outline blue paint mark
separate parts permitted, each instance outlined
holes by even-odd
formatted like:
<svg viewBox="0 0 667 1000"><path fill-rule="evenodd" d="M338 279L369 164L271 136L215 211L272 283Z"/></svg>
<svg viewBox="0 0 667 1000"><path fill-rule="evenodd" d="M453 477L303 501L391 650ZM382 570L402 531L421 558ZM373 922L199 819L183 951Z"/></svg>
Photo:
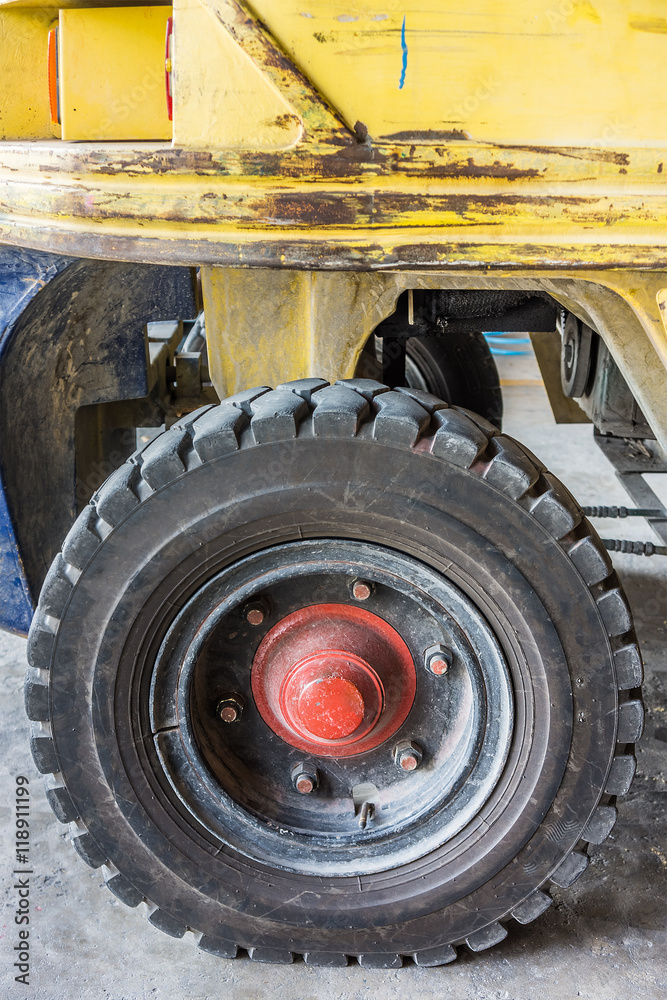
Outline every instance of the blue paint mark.
<svg viewBox="0 0 667 1000"><path fill-rule="evenodd" d="M520 345L530 345L530 337L518 337L499 332L485 332L484 336L490 348L492 355L500 356L511 355L526 355L531 353L530 348L523 350Z"/></svg>
<svg viewBox="0 0 667 1000"><path fill-rule="evenodd" d="M403 88L405 81L408 57L408 49L406 41L406 17L404 16L402 24L401 35L402 61L402 69L399 84L399 89Z"/></svg>

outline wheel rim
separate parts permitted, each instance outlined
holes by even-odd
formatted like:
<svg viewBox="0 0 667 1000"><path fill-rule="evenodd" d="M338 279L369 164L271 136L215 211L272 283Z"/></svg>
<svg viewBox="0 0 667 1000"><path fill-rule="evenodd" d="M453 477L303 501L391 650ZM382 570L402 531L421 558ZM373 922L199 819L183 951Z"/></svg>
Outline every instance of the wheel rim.
<svg viewBox="0 0 667 1000"><path fill-rule="evenodd" d="M282 544L239 561L219 574L190 599L172 624L156 660L151 685L151 723L162 770L182 807L226 844L256 861L299 873L339 875L377 872L414 861L454 837L482 808L497 783L507 757L512 730L513 703L508 670L493 632L475 605L443 577L420 562L379 545L328 539ZM321 713L311 698L314 684L334 680L328 701L343 704L343 725L337 733L321 724ZM442 675L429 670L423 655L433 645L452 650L452 667ZM370 593L362 608L353 596L353 582L362 575ZM228 723L220 719L219 706L235 704ZM251 625L250 611L263 607L262 620ZM404 770L400 760L416 759L413 770ZM303 643L309 629L320 639Z"/></svg>

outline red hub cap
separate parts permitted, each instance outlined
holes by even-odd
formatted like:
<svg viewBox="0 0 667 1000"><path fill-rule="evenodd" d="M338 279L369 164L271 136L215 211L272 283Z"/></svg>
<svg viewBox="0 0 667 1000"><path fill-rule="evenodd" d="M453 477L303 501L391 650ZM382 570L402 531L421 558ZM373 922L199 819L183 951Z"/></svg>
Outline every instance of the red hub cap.
<svg viewBox="0 0 667 1000"><path fill-rule="evenodd" d="M395 733L407 716L414 699L416 680L413 660L405 643L395 629L376 615L354 606L327 604L304 608L286 617L267 633L255 654L252 670L252 689L257 706L265 722L288 743L302 750L332 756L348 756L372 749Z"/></svg>
<svg viewBox="0 0 667 1000"><path fill-rule="evenodd" d="M319 743L334 741L338 743L354 742L367 734L374 726L381 714L384 702L384 690L381 680L369 664L353 653L332 649L307 655L297 662L285 676L280 688L280 708L288 725L305 737Z"/></svg>
<svg viewBox="0 0 667 1000"><path fill-rule="evenodd" d="M298 695L297 713L309 734L322 739L334 739L346 737L354 733L362 723L365 712L364 701L357 687L344 677L335 674L312 680Z"/></svg>

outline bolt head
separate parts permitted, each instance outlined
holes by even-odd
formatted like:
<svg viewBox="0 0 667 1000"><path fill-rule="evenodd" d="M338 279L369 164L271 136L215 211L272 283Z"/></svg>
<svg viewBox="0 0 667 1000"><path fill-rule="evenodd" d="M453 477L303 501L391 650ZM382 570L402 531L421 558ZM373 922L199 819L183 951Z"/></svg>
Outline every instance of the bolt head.
<svg viewBox="0 0 667 1000"><path fill-rule="evenodd" d="M364 601L370 597L372 593L372 584L365 580L357 579L352 585L352 594L355 600Z"/></svg>
<svg viewBox="0 0 667 1000"><path fill-rule="evenodd" d="M423 756L421 749L412 741L399 743L394 749L394 760L397 767L401 770L406 772L410 772L416 770L420 766Z"/></svg>
<svg viewBox="0 0 667 1000"><path fill-rule="evenodd" d="M295 785L296 790L301 794L310 794L314 789L314 783L312 778L305 774L300 774L296 780Z"/></svg>
<svg viewBox="0 0 667 1000"><path fill-rule="evenodd" d="M219 701L217 708L218 715L222 722L227 723L234 723L241 717L243 710L243 702L239 697L233 696L229 696Z"/></svg>
<svg viewBox="0 0 667 1000"><path fill-rule="evenodd" d="M435 644L426 650L424 656L425 665L430 672L437 676L441 676L446 673L452 664L453 660L453 652L448 648L441 644Z"/></svg>
<svg viewBox="0 0 667 1000"><path fill-rule="evenodd" d="M303 795L310 794L317 789L319 782L319 777L316 769L307 767L302 764L297 764L292 769L292 782L293 786L298 793Z"/></svg>
<svg viewBox="0 0 667 1000"><path fill-rule="evenodd" d="M432 673L436 675L442 675L448 670L449 664L447 660L441 657L433 657L429 663L429 667Z"/></svg>
<svg viewBox="0 0 667 1000"><path fill-rule="evenodd" d="M258 626L262 624L265 618L265 611L259 606L253 606L247 610L245 615L247 623L253 626Z"/></svg>

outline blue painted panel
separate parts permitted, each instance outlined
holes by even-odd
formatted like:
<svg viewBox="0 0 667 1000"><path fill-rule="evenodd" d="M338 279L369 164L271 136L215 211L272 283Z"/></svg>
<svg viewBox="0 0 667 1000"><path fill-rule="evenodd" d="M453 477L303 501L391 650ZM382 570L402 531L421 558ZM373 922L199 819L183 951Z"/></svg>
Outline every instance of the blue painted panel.
<svg viewBox="0 0 667 1000"><path fill-rule="evenodd" d="M1 483L0 484L0 627L21 634L27 634L33 614L33 607L17 546L14 532Z"/></svg>
<svg viewBox="0 0 667 1000"><path fill-rule="evenodd" d="M74 259L12 247L0 246L0 362L11 341L14 325L30 301L46 284L69 264ZM1 478L0 479L0 628L27 635L33 612L33 605L21 560ZM3 443L0 439L0 456Z"/></svg>
<svg viewBox="0 0 667 1000"><path fill-rule="evenodd" d="M55 276L75 259L40 252L0 245L0 360L10 338L14 323L26 307L29 301Z"/></svg>

